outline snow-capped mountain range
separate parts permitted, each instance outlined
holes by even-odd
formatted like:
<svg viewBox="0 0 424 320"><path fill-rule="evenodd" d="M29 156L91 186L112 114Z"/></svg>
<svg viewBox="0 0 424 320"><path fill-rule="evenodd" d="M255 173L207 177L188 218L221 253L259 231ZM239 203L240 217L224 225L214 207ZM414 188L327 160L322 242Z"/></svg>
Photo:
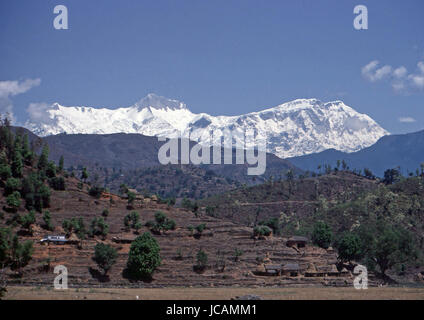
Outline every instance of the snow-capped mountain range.
<svg viewBox="0 0 424 320"><path fill-rule="evenodd" d="M158 96L154 94L149 94L132 106L114 109L73 106L69 107L55 103L45 108L34 117L26 122L25 126L36 134L44 136L62 133L73 134L81 133L90 134L106 134L122 132L127 133L138 133L149 136L176 137L182 132L190 132L190 137L199 137L206 132L214 130L239 130L254 129L267 133L267 151L273 153L282 158L298 156L322 151L331 148L345 152L353 152L372 145L381 137L390 134L367 115L359 113L341 101L323 102L316 99L299 99L257 112L236 116L214 116L204 113L196 114L191 112L184 103Z"/></svg>

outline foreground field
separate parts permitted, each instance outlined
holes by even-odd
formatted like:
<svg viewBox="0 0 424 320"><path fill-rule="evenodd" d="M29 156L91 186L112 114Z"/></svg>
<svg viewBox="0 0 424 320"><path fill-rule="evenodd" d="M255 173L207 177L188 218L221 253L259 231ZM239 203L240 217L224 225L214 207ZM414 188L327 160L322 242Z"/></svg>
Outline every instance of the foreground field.
<svg viewBox="0 0 424 320"><path fill-rule="evenodd" d="M224 300L228 300L237 296L241 296L251 294L257 295L266 300L373 300L377 299L392 300L424 300L424 288L410 288L390 287L370 288L366 290L357 290L352 287L336 288L332 287L324 288L165 288L161 289L151 288L136 289L98 288L71 289L59 291L54 290L50 287L8 287L8 292L5 298L12 300L78 300L82 299L95 300L103 299L110 300Z"/></svg>

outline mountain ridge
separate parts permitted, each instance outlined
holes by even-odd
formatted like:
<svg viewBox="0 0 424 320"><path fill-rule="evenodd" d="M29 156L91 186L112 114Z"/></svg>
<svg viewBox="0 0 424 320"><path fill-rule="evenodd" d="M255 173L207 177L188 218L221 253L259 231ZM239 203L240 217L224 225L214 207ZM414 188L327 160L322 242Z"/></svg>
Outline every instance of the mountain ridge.
<svg viewBox="0 0 424 320"><path fill-rule="evenodd" d="M184 103L177 100L168 99L154 94L150 94L131 106L114 109L86 107L68 107L55 104L45 110L44 117L30 120L26 122L25 126L40 137L62 133L81 134L139 133L143 135L172 138L179 137L182 133L189 134L191 140L202 139L207 132L222 132L226 130L244 132L251 130L258 132L261 138L267 137L267 151L276 155L281 158L285 158L314 153L333 148L345 152L354 152L369 146L376 142L380 137L390 134L367 115L359 113L341 101L323 102L317 99L298 99L259 111L233 116L213 116L206 113L196 114L190 111ZM255 147L254 142L246 143L246 148Z"/></svg>
<svg viewBox="0 0 424 320"><path fill-rule="evenodd" d="M290 158L286 159L303 170L316 171L317 166L327 164L332 166L336 166L337 160L344 161L348 164L351 169L363 170L365 168L369 169L378 176L382 177L386 169L399 167L404 174L408 172L414 172L424 160L424 130L411 133L391 135L382 137L373 145L353 153L346 153L331 149L319 153L297 157Z"/></svg>

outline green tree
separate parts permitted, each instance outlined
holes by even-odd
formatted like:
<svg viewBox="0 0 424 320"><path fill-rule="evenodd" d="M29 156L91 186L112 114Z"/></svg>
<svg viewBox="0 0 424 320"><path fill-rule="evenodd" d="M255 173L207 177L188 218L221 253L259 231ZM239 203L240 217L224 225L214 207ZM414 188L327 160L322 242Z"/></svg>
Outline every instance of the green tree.
<svg viewBox="0 0 424 320"><path fill-rule="evenodd" d="M0 167L0 179L4 181L5 181L11 177L12 176L12 172L10 166L7 164L1 164Z"/></svg>
<svg viewBox="0 0 424 320"><path fill-rule="evenodd" d="M33 242L29 240L22 243L18 242L18 237L15 235L12 241L11 256L11 269L18 271L19 274L22 274L22 268L26 266L32 258L33 250L34 252L33 246Z"/></svg>
<svg viewBox="0 0 424 320"><path fill-rule="evenodd" d="M146 232L139 236L132 242L127 263L127 270L130 276L135 279L147 279L151 278L154 271L160 265L161 261L160 252L160 248L157 242L150 233Z"/></svg>
<svg viewBox="0 0 424 320"><path fill-rule="evenodd" d="M333 237L333 233L330 227L325 222L321 221L318 221L314 226L312 234L312 242L316 245L322 248L327 249L331 244Z"/></svg>
<svg viewBox="0 0 424 320"><path fill-rule="evenodd" d="M258 226L254 227L253 232L254 236L267 236L271 235L272 231L272 229L267 226L263 225Z"/></svg>
<svg viewBox="0 0 424 320"><path fill-rule="evenodd" d="M13 212L16 212L19 207L21 204L21 196L19 192L18 191L14 191L13 193L7 196L6 201L7 204Z"/></svg>
<svg viewBox="0 0 424 320"><path fill-rule="evenodd" d="M16 178L8 178L5 185L5 195L7 195L11 194L16 191L18 191L22 188L22 184L20 179Z"/></svg>
<svg viewBox="0 0 424 320"><path fill-rule="evenodd" d="M135 228L136 224L140 223L139 222L139 213L135 211L130 212L132 213L127 214L124 218L124 225L128 228Z"/></svg>
<svg viewBox="0 0 424 320"><path fill-rule="evenodd" d="M42 149L42 152L39 158L37 166L39 170L44 170L47 168L48 162L49 152L49 148L47 144L45 144Z"/></svg>
<svg viewBox="0 0 424 320"><path fill-rule="evenodd" d="M136 194L130 191L127 192L128 200L128 207L131 207L131 209L136 198Z"/></svg>
<svg viewBox="0 0 424 320"><path fill-rule="evenodd" d="M166 214L161 211L157 211L155 214L155 222L150 222L149 225L152 231L157 232L165 231L170 230L174 230L176 226L176 224L174 220L170 219L166 216Z"/></svg>
<svg viewBox="0 0 424 320"><path fill-rule="evenodd" d="M22 143L21 136L17 135L15 139L14 145L12 153L12 162L11 166L12 172L13 177L19 178L22 177L24 163L23 165L22 148Z"/></svg>
<svg viewBox="0 0 424 320"><path fill-rule="evenodd" d="M62 177L54 177L49 180L49 182L50 186L55 190L60 191L64 191L66 188L65 183L65 179Z"/></svg>
<svg viewBox="0 0 424 320"><path fill-rule="evenodd" d="M373 225L369 225L361 230L360 234L362 245L362 250L365 254L365 262L372 271L376 265L380 270L381 274L385 277L388 270L397 265L406 263L416 261L418 254L413 235L408 231L402 227L397 225L395 226L383 221L379 221Z"/></svg>
<svg viewBox="0 0 424 320"><path fill-rule="evenodd" d="M206 253L206 252L201 249L197 252L197 253L196 257L197 263L195 267L199 270L203 270L206 268L208 261L208 257Z"/></svg>
<svg viewBox="0 0 424 320"><path fill-rule="evenodd" d="M32 165L32 163L34 156L33 152L31 151L27 134L26 133L23 137L22 148L22 154L24 161L26 165Z"/></svg>
<svg viewBox="0 0 424 320"><path fill-rule="evenodd" d="M109 210L105 208L102 212L102 216L106 218L106 216L107 218L109 214Z"/></svg>
<svg viewBox="0 0 424 320"><path fill-rule="evenodd" d="M82 169L81 178L85 183L87 179L88 179L89 175L86 168L85 167Z"/></svg>
<svg viewBox="0 0 424 320"><path fill-rule="evenodd" d="M276 235L280 235L281 233L281 224L278 218L277 217L273 217L266 220L261 221L257 224L266 226L272 229L273 233Z"/></svg>
<svg viewBox="0 0 424 320"><path fill-rule="evenodd" d="M4 228L0 227L0 269L2 269L5 267L10 263L11 259L11 253L12 241L13 237L12 230L9 228Z"/></svg>
<svg viewBox="0 0 424 320"><path fill-rule="evenodd" d="M371 170L367 168L364 168L364 176L369 179L375 179L375 177Z"/></svg>
<svg viewBox="0 0 424 320"><path fill-rule="evenodd" d="M107 235L109 231L109 225L104 221L103 217L96 217L92 219L89 232L92 237L97 236L95 235L100 235L104 237L107 236Z"/></svg>
<svg viewBox="0 0 424 320"><path fill-rule="evenodd" d="M240 257L243 255L243 251L237 248L236 248L234 252L234 261L237 262L238 262Z"/></svg>
<svg viewBox="0 0 424 320"><path fill-rule="evenodd" d="M52 231L54 228L51 221L51 215L49 211L47 209L43 214L44 228L50 231Z"/></svg>
<svg viewBox="0 0 424 320"><path fill-rule="evenodd" d="M117 250L109 245L101 243L99 243L95 246L94 251L93 261L97 263L98 267L102 269L105 275L116 262L117 257L118 256L117 251Z"/></svg>
<svg viewBox="0 0 424 320"><path fill-rule="evenodd" d="M401 174L399 170L397 169L389 169L384 172L384 177L383 181L384 183L390 185L400 180Z"/></svg>
<svg viewBox="0 0 424 320"><path fill-rule="evenodd" d="M361 247L361 241L358 235L350 233L345 233L337 243L338 257L342 262L346 262L361 258L362 254Z"/></svg>
<svg viewBox="0 0 424 320"><path fill-rule="evenodd" d="M22 217L22 225L28 232L32 233L32 229L31 228L33 224L35 224L36 221L35 212L34 210L30 210L27 214Z"/></svg>
<svg viewBox="0 0 424 320"><path fill-rule="evenodd" d="M200 224L195 227L196 231L200 236L206 228L206 224L205 223L201 223L203 224Z"/></svg>
<svg viewBox="0 0 424 320"><path fill-rule="evenodd" d="M63 155L61 155L59 160L59 164L58 168L59 172L63 172L64 166L64 159Z"/></svg>
<svg viewBox="0 0 424 320"><path fill-rule="evenodd" d="M54 162L48 162L48 163L45 169L45 173L48 178L52 178L56 177L56 166Z"/></svg>

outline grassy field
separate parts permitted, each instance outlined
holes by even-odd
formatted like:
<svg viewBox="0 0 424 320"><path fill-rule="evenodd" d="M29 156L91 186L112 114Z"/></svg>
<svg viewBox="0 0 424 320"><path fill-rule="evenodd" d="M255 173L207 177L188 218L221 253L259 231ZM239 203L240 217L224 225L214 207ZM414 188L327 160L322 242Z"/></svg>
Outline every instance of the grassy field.
<svg viewBox="0 0 424 320"><path fill-rule="evenodd" d="M163 288L159 289L115 288L86 288L62 290L61 291L50 288L42 287L8 287L8 292L5 299L18 300L26 300L30 299L39 300L79 300L83 299L94 300L104 299L109 300L223 300L228 300L234 297L249 294L255 294L267 300L370 300L376 299L397 300L424 300L424 288L381 287L377 288L370 288L366 290L357 290L350 287L336 288L332 287L320 288Z"/></svg>

